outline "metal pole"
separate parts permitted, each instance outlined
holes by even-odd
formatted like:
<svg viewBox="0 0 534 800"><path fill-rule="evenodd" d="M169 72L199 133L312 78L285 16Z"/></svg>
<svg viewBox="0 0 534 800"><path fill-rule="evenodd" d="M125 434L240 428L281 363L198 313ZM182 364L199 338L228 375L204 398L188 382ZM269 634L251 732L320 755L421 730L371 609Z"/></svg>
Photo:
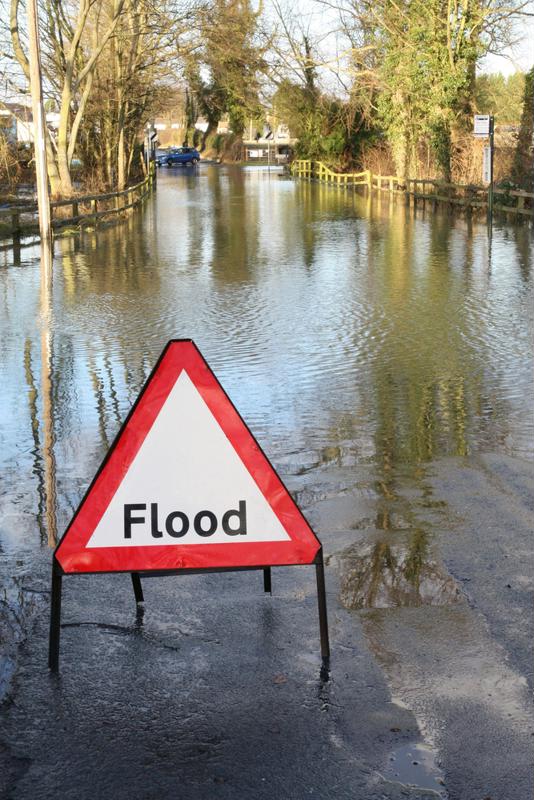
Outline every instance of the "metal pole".
<svg viewBox="0 0 534 800"><path fill-rule="evenodd" d="M51 226L50 203L48 184L46 150L46 124L42 96L41 60L40 55L37 4L36 0L28 0L27 6L29 49L30 86L32 101L34 149L36 168L36 178L40 235L42 240L47 240L51 238Z"/></svg>
<svg viewBox="0 0 534 800"><path fill-rule="evenodd" d="M138 573L131 572L131 576L132 582L135 598L136 604L143 603L144 599L143 591L140 577Z"/></svg>
<svg viewBox="0 0 534 800"><path fill-rule="evenodd" d="M263 570L264 580L264 592L272 594L271 573L271 568L266 566Z"/></svg>
<svg viewBox="0 0 534 800"><path fill-rule="evenodd" d="M156 134L155 127L152 127L151 132L151 142L150 155L151 163L155 161L156 153ZM152 138L152 133L154 133L154 135Z"/></svg>
<svg viewBox="0 0 534 800"><path fill-rule="evenodd" d="M319 619L320 629L321 655L324 663L327 665L330 657L330 652L328 628L326 598L323 553L321 548L316 558L316 573L318 600Z"/></svg>
<svg viewBox="0 0 534 800"><path fill-rule="evenodd" d="M489 124L490 161L490 180L488 190L488 221L490 225L492 224L494 197L494 117L490 115Z"/></svg>
<svg viewBox="0 0 534 800"><path fill-rule="evenodd" d="M59 662L60 634L61 610L62 588L62 573L54 557L52 568L51 605L48 666L51 671L58 672Z"/></svg>

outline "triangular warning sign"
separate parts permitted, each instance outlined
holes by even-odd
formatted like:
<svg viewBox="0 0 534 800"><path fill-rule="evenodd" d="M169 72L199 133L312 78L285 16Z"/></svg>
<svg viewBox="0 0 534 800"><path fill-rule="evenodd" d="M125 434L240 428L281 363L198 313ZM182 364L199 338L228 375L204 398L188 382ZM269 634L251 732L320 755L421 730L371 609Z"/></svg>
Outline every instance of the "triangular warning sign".
<svg viewBox="0 0 534 800"><path fill-rule="evenodd" d="M320 543L192 340L175 340L168 343L54 554L64 573L207 569L312 563L320 547Z"/></svg>

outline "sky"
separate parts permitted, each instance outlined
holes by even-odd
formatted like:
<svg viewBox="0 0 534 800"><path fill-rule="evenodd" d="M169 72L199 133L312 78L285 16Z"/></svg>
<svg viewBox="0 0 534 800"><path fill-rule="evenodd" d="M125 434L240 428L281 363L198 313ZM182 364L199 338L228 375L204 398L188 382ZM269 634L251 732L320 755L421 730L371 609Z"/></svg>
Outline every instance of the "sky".
<svg viewBox="0 0 534 800"><path fill-rule="evenodd" d="M503 55L498 55L490 54L480 63L480 72L500 72L506 75L511 74L519 70L526 72L534 65L534 19L530 18L524 22L522 35L521 39L516 46L503 52Z"/></svg>

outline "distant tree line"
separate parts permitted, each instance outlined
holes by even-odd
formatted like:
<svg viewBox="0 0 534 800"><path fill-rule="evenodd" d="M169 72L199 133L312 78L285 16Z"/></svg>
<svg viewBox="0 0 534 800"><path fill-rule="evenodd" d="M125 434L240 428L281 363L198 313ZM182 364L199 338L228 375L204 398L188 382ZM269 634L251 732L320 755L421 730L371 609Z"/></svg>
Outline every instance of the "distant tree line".
<svg viewBox="0 0 534 800"><path fill-rule="evenodd" d="M178 83L185 88L186 139L192 137L199 114L208 125L199 146L209 145L223 116L228 118L233 137L241 137L249 120L259 121L268 116L286 124L297 139L297 155L321 159L342 168L361 165L373 153L381 153L399 176L415 175L425 170L449 179L471 145L470 133L473 113L494 112L498 123L521 126L521 146L528 154L532 125L524 98L532 93L532 75L497 76L477 75L477 65L488 52L496 52L514 38L517 21L528 12L529 3L519 0L393 0L316 0L316 8L326 21L319 25L285 0L271 0L268 6L249 0L73 0L48 0L40 3L43 69L48 109L57 113L57 129L49 131L47 146L50 185L54 196L74 193L73 165L81 163L85 186L123 188L140 166L139 151L143 128L164 107ZM0 0L4 7L0 64L7 92L19 97L28 90L29 73L25 29L25 0Z"/></svg>
<svg viewBox="0 0 534 800"><path fill-rule="evenodd" d="M287 119L292 112L293 126L299 138L298 152L303 156L325 159L338 166L362 165L373 153L381 155L398 177L418 176L424 173L449 179L468 176L466 166L472 159L476 146L471 135L474 113L494 113L497 124L518 125L532 134L533 107L527 91L533 80L520 73L510 76L477 74L477 67L488 52L499 52L516 38L517 26L533 9L531 4L517 0L505 4L498 0L339 0L337 9L342 38L343 57L336 62L337 93L320 87L318 73L325 74L325 49L320 35L313 37L296 18L289 24L290 11L276 4L279 19L277 45L287 77L280 81L274 96L274 106ZM526 131L523 135L523 154L528 136Z"/></svg>

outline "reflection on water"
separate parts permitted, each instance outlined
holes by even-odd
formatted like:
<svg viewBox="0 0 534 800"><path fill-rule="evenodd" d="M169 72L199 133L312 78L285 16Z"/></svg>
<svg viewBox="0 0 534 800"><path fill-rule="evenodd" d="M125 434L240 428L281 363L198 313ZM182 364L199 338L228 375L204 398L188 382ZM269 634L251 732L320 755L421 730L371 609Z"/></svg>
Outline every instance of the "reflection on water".
<svg viewBox="0 0 534 800"><path fill-rule="evenodd" d="M444 214L413 213L401 203L287 179L275 173L206 167L195 173L161 174L156 195L122 225L56 241L53 271L43 286L40 282L39 247L1 253L0 379L2 396L1 455L3 517L22 512L36 523L14 531L0 528L0 544L14 554L22 547L28 552L37 527L51 544L55 537L56 491L60 530L72 512L166 341L173 336L194 338L269 454L296 475L302 462L327 470L342 465L368 468L375 495L376 528L389 531L406 488L405 476L440 455L461 456L484 449L529 457L533 456L533 423L528 406L532 388L528 310L532 305L532 253L529 227L495 228L490 255L486 227ZM377 563L385 572L377 594L392 599L448 590L430 561L419 568L417 585L408 578L423 546L418 540L403 550L400 544L380 542L355 563L347 553L347 570L367 576L348 580L347 598L351 605L371 594Z"/></svg>
<svg viewBox="0 0 534 800"><path fill-rule="evenodd" d="M440 788L444 785L444 774L437 764L435 755L431 749L425 745L412 743L398 748L390 755L389 762L382 775L387 779L400 783L406 787L415 787L422 790L426 789L432 791L436 797L447 797L445 790ZM403 794L408 795L408 791Z"/></svg>
<svg viewBox="0 0 534 800"><path fill-rule="evenodd" d="M44 512L48 545L54 547L57 542L56 499L56 471L54 449L55 434L54 430L53 365L53 318L52 303L53 281L53 255L51 242L42 242L40 246L41 279L40 288L41 363L42 411L43 445L42 443L43 463L42 487L40 487L39 496ZM32 419L32 432L37 425Z"/></svg>
<svg viewBox="0 0 534 800"><path fill-rule="evenodd" d="M340 554L341 589L340 600L347 609L434 605L447 605L459 599L459 591L454 579L443 570L429 551L428 534L423 531L416 531L405 541L395 541L380 539L372 543L358 543L347 548Z"/></svg>

